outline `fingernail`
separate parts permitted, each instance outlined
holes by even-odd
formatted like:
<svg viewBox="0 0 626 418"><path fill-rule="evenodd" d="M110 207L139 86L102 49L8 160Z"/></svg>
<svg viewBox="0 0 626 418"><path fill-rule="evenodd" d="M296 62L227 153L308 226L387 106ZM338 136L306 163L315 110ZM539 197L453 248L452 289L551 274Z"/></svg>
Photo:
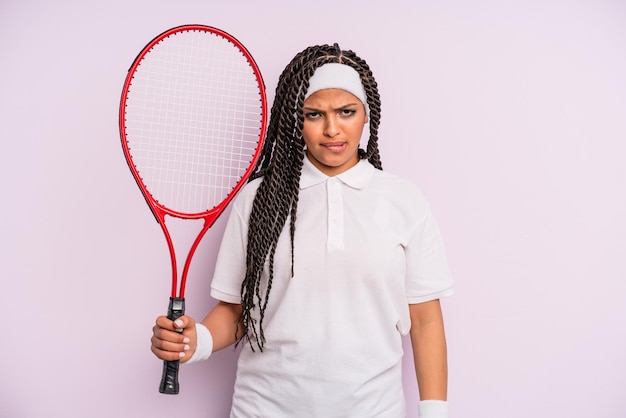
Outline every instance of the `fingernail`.
<svg viewBox="0 0 626 418"><path fill-rule="evenodd" d="M174 321L175 325L179 328L182 328L183 324L183 322L179 319L178 319Z"/></svg>
<svg viewBox="0 0 626 418"><path fill-rule="evenodd" d="M184 343L186 344L190 342L190 339L187 337L185 337L183 341L183 343Z"/></svg>
<svg viewBox="0 0 626 418"><path fill-rule="evenodd" d="M179 355L180 359L181 358L185 357L185 353L184 352L180 352Z"/></svg>
<svg viewBox="0 0 626 418"><path fill-rule="evenodd" d="M188 351L190 348L190 346L189 345L185 345L184 347L184 351Z"/></svg>

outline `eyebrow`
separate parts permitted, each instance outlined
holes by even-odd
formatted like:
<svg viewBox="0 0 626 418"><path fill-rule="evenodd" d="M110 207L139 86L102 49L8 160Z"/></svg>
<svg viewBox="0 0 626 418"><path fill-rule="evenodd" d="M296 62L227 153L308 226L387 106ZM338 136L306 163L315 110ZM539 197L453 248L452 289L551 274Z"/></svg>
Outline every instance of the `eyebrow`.
<svg viewBox="0 0 626 418"><path fill-rule="evenodd" d="M332 110L339 110L347 108L351 106L358 106L359 103L357 102L353 102L346 104ZM307 106L303 106L303 110L312 110L319 111L322 109L315 108L317 107Z"/></svg>

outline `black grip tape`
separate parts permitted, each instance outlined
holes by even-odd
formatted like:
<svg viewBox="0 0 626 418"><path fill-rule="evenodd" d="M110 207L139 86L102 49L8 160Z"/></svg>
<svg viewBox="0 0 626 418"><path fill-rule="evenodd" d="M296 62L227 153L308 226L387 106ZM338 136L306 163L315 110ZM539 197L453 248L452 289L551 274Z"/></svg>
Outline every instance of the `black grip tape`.
<svg viewBox="0 0 626 418"><path fill-rule="evenodd" d="M179 387L178 376L180 361L178 360L170 361L164 360L162 377L159 390L162 394L179 394ZM183 315L185 310L185 303L184 298L172 298L171 296L169 304L167 317L173 321Z"/></svg>

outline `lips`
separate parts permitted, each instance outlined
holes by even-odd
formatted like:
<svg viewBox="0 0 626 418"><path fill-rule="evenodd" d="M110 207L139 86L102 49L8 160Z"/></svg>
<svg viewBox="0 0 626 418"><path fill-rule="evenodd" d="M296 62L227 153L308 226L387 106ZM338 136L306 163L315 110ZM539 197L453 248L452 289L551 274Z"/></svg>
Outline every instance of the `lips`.
<svg viewBox="0 0 626 418"><path fill-rule="evenodd" d="M343 151L345 150L347 146L346 142L327 142L329 143L324 143L320 145L329 151L338 153Z"/></svg>

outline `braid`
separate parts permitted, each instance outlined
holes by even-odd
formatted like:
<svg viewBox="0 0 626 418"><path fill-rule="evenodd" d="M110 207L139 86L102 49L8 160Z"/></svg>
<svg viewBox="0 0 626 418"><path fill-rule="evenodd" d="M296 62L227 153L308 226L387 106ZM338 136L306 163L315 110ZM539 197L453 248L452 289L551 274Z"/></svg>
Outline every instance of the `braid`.
<svg viewBox="0 0 626 418"><path fill-rule="evenodd" d="M335 44L309 47L296 55L283 71L279 78L265 142L259 160L249 180L263 177L254 199L249 221L245 276L241 289L242 314L239 320L247 331L245 336L253 349L252 336L256 341L256 345L262 352L265 341L263 329L263 321L274 277L274 261L278 240L289 218L289 231L291 243L291 275L294 276L294 241L300 177L305 156L305 143L302 133L304 122L303 108L305 95L309 85L309 80L317 68L329 62L338 62L352 66L360 74L370 110L370 136L366 150L359 149L359 158L368 160L375 168L382 169L378 147L378 129L380 118L380 99L376 83L367 63L351 51L343 51ZM266 264L269 270L264 295L261 290L261 278ZM258 307L258 322L253 316L254 309Z"/></svg>
<svg viewBox="0 0 626 418"><path fill-rule="evenodd" d="M368 105L370 109L370 119L369 123L370 137L368 141L366 151L359 149L359 158L366 159L376 168L382 170L382 166L378 146L378 130L380 122L381 112L381 103L377 85L374 76L367 63L352 51L343 51L343 63L352 66L359 74L366 94Z"/></svg>

